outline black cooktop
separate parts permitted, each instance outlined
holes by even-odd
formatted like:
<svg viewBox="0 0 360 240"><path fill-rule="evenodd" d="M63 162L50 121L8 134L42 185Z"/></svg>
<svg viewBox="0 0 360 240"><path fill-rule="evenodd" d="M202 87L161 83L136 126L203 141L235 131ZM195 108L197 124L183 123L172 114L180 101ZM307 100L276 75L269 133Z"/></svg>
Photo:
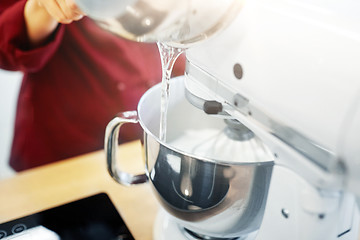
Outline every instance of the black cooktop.
<svg viewBox="0 0 360 240"><path fill-rule="evenodd" d="M40 240L117 240L132 240L134 239L123 221L121 217L109 198L106 193L101 193L63 205L37 213L8 222L0 224L0 239L13 240L29 240L33 239Z"/></svg>

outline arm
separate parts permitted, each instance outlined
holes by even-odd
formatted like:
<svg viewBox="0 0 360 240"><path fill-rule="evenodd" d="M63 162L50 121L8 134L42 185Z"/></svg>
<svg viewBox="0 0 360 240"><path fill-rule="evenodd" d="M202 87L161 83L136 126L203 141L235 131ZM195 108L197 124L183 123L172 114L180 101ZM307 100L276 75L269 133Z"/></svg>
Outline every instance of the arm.
<svg viewBox="0 0 360 240"><path fill-rule="evenodd" d="M24 16L28 35L30 43L33 47L41 45L54 31L59 23L68 24L74 21L80 20L83 15L72 0L28 0L25 5L24 10Z"/></svg>
<svg viewBox="0 0 360 240"><path fill-rule="evenodd" d="M74 15L69 14L66 10L62 10L55 0L21 0L16 1L12 0L0 0L0 68L8 70L18 70L26 72L35 72L40 70L49 60L54 54L61 43L64 32L64 24L57 23L70 23L74 20L78 20L82 17L76 11ZM64 3L71 0L56 0ZM50 8L56 3L57 8ZM68 9L73 9L70 4ZM46 2L42 5L41 1ZM65 16L64 12L68 13Z"/></svg>

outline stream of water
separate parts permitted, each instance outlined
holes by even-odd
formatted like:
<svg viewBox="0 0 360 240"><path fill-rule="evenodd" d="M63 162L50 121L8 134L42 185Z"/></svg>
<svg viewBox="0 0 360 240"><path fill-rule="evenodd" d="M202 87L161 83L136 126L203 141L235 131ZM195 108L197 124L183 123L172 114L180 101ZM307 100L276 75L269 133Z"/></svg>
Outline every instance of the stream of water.
<svg viewBox="0 0 360 240"><path fill-rule="evenodd" d="M185 50L184 48L176 48L168 45L164 43L158 42L157 44L159 49L162 67L161 103L160 114L160 127L159 138L161 142L166 142L167 117L167 113L170 91L170 80L173 67L176 60Z"/></svg>

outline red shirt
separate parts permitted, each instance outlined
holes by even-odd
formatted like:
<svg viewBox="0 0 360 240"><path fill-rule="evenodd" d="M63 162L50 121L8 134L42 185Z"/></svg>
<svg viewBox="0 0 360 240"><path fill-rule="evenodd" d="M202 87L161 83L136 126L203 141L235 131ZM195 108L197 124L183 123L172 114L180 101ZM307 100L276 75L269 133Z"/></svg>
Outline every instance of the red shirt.
<svg viewBox="0 0 360 240"><path fill-rule="evenodd" d="M30 48L26 30L23 11L26 0L0 0L0 67L7 70L20 70L25 74L20 91L17 108L13 144L10 159L10 165L17 171L56 161L103 148L104 134L107 123L120 111L135 110L140 97L148 88L161 81L161 67L158 50L155 44L137 43L122 39L102 30L90 20L86 18L68 25L60 25L51 37L47 43L35 49ZM121 141L133 140L140 137L140 128L133 126L124 126L120 134ZM178 73L182 71L181 66Z"/></svg>

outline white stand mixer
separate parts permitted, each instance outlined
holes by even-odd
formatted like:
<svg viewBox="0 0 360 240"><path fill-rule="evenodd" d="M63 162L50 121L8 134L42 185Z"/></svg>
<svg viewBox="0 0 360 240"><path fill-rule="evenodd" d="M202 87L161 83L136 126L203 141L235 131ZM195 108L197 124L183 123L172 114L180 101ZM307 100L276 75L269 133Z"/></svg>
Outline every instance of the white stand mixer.
<svg viewBox="0 0 360 240"><path fill-rule="evenodd" d="M274 162L265 209L259 230L227 239L265 240L270 239L282 240L295 239L301 240L338 239L356 240L358 236L359 211L355 198L360 196L360 134L360 69L357 65L360 61L360 4L353 0L334 1L330 0L250 0L245 2L235 21L221 34L193 47L186 51L187 65L185 76L185 86L191 95L203 102L216 101L218 108L215 112L229 115L247 127L268 146L274 158ZM159 33L161 41L176 42L176 27L180 28L183 44L189 39L197 40L198 31L192 32L192 25L196 30L212 17L202 12L201 18L191 17L198 11L191 11L191 2L196 2L197 7L201 6L201 0L196 0L184 3L189 5L176 11L177 1L154 1L160 5L145 0L129 0L118 5L126 16L137 13L136 22L151 24L141 28L134 28L127 20L125 25L111 12L112 20L105 22L116 27L108 29L122 35L126 29L127 37L139 41L155 41ZM146 158L154 152L152 159L148 160L148 176L158 192L155 174L162 172L155 167L163 161L174 170L168 177L169 181L176 173L181 177L185 173L178 166L203 160L180 155L170 147L163 156L158 155L163 147L169 147L154 139L148 139L151 133L145 132ZM154 239L221 239L222 231L213 237L185 230L179 223L184 221L165 212L159 214L154 232ZM145 4L148 10L156 10L163 18L153 18L169 20L151 25L153 14L145 15L136 8ZM182 211L185 215L194 210L171 207L171 199L161 194L159 198L168 211ZM173 17L163 12L174 10L186 19L175 24ZM110 170L113 177L119 181L118 171ZM205 39L214 32L208 30L200 39ZM178 195L186 200L188 189ZM190 227L197 225L200 220L186 223ZM171 34L161 34L165 25ZM146 121L140 117L140 121L145 131ZM78 0L86 11L86 1ZM168 152L176 155L168 159ZM210 5L204 0L204 9ZM160 151L148 147L152 144ZM130 30L134 30L134 35L128 35ZM256 189L256 182L249 184ZM138 122L133 116L132 122Z"/></svg>
<svg viewBox="0 0 360 240"><path fill-rule="evenodd" d="M222 104L224 110L249 128L269 146L275 157L275 162L263 222L255 239L358 239L359 212L355 197L360 195L359 180L360 173L359 144L360 118L360 70L356 65L360 60L360 16L354 13L360 11L360 5L354 2L278 0L274 1L254 0L246 2L238 17L225 32L206 42L187 51L187 89L195 95L208 100L215 100Z"/></svg>

